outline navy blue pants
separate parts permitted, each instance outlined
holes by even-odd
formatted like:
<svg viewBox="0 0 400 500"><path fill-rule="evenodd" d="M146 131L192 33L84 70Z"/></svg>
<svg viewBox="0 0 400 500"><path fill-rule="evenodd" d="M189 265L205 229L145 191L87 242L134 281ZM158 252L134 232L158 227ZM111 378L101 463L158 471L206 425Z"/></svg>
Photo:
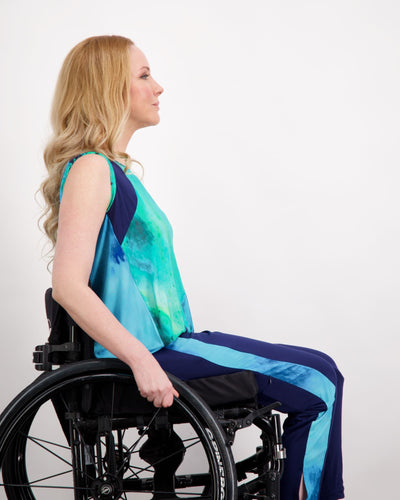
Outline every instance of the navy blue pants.
<svg viewBox="0 0 400 500"><path fill-rule="evenodd" d="M343 378L332 359L324 353L306 348L270 343L222 333L205 331L200 333L185 333L174 342L154 354L162 368L184 380L231 373L242 370L251 370L255 372L259 387L259 402L265 404L278 400L283 404L278 410L287 414L284 424L283 439L287 454L281 488L281 500L297 500L300 483L303 474L308 500L336 500L344 497L342 474L341 429L341 407Z"/></svg>

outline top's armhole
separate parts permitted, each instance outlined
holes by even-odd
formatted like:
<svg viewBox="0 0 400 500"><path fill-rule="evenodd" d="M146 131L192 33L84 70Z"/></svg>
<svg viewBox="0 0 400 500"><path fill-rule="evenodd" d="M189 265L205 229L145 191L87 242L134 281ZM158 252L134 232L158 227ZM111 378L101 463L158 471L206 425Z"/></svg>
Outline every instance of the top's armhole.
<svg viewBox="0 0 400 500"><path fill-rule="evenodd" d="M114 169L110 160L106 156L101 153L96 152L86 152L79 155L70 161L67 165L63 174L60 186L60 202L62 197L65 183L69 172L75 161L82 156L89 154L97 154L104 157L107 161L109 165L110 172L110 176L111 194L109 203L106 211L108 212L112 205L114 201L116 193L116 185L115 174Z"/></svg>

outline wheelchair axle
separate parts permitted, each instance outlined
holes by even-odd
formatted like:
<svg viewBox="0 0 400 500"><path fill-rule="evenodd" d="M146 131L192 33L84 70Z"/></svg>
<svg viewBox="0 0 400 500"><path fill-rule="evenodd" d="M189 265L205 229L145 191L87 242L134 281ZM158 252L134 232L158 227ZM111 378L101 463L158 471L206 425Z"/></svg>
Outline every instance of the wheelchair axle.
<svg viewBox="0 0 400 500"><path fill-rule="evenodd" d="M92 491L93 495L96 500L115 500L121 498L121 494L123 491L122 482L119 478L106 475L101 479L99 478L93 481L92 487Z"/></svg>

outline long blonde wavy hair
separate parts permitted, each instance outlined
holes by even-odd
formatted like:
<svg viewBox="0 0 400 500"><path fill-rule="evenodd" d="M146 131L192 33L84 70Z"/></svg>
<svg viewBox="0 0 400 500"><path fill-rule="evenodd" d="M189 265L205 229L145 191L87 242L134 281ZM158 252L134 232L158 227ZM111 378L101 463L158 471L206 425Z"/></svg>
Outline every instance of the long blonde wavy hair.
<svg viewBox="0 0 400 500"><path fill-rule="evenodd" d="M129 116L130 94L130 71L129 48L134 44L129 38L113 35L89 37L74 47L64 60L57 82L51 110L51 122L53 134L44 151L44 161L48 171L48 176L41 185L40 190L46 204L40 219L44 219L43 228L54 248L57 236L59 207L59 189L64 170L69 160L81 153L92 151L102 153L110 159L122 161L128 169L133 160L127 153L115 151L115 145Z"/></svg>

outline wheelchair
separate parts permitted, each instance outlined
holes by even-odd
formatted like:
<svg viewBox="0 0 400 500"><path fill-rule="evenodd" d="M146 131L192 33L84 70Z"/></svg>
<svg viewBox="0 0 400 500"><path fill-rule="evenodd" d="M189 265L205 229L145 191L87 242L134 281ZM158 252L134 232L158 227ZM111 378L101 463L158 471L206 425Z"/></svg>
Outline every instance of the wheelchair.
<svg viewBox="0 0 400 500"><path fill-rule="evenodd" d="M129 367L117 359L94 359L91 340L52 299L49 289L46 293L46 305L51 331L48 344L36 347L34 354L35 368L44 372L9 404L0 417L0 497L2 490L8 500L38 500L57 499L94 500L139 499L148 500L197 499L220 500L278 500L285 453L282 443L279 415L272 411L279 407L279 401L262 408L257 402L257 384L253 372L245 371L226 375L183 381L172 375L170 379L180 395L169 408L156 408L140 395ZM261 432L259 445L250 457L236 461L231 448L237 432L254 425Z"/></svg>

